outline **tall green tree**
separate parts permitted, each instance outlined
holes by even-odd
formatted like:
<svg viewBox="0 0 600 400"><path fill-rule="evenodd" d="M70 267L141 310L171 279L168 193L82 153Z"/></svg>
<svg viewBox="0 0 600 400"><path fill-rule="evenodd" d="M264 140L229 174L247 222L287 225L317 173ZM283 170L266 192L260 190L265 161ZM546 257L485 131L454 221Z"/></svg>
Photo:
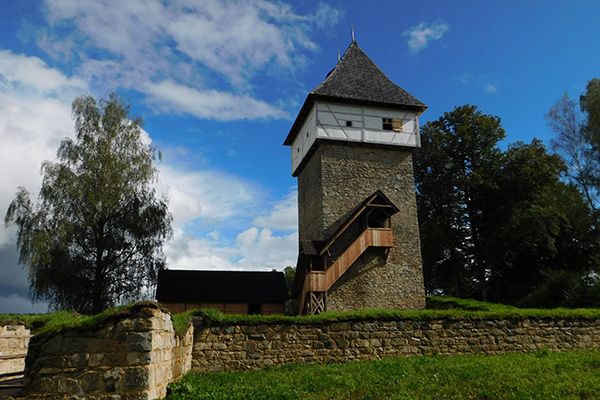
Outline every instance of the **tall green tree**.
<svg viewBox="0 0 600 400"><path fill-rule="evenodd" d="M5 224L17 224L20 262L29 267L30 292L34 300L48 300L54 309L71 309L84 313L96 313L109 306L138 299L151 291L155 285L158 271L164 267L165 259L162 249L163 242L171 233L171 216L168 211L166 199L157 197L153 184L157 177L157 169L153 166L159 153L144 140L141 119L129 117L129 106L123 104L114 94L99 102L90 96L76 98L72 105L76 136L74 140L64 138L57 152L58 162L45 161L42 165L43 182L37 202L33 202L25 188L20 187L5 216Z"/></svg>
<svg viewBox="0 0 600 400"><path fill-rule="evenodd" d="M556 135L552 142L553 147L565 160L567 167L566 173L568 178L582 191L589 206L595 211L598 207L600 192L600 80L592 80L588 85L586 93L580 97L580 106L566 94L550 108L546 116L549 125Z"/></svg>
<svg viewBox="0 0 600 400"><path fill-rule="evenodd" d="M533 140L531 144L515 143L503 154L501 173L498 180L498 191L493 197L498 211L496 220L490 222L495 230L490 239L491 246L495 251L490 253L490 264L494 265L490 286L490 297L498 301L512 303L520 302L550 277L556 275L557 271L580 279L597 269L600 251L598 233L594 228L594 215L574 185L564 183L561 178L565 170L564 162L558 155L549 153L539 140ZM552 305L538 302L538 306Z"/></svg>
<svg viewBox="0 0 600 400"><path fill-rule="evenodd" d="M495 177L499 174L500 150L495 145L506 136L498 117L481 114L474 105L465 105L454 109L437 120L427 123L421 131L422 148L415 156L415 172L419 217L423 240L423 258L425 278L430 290L439 289L458 296L475 296L486 299L489 274L485 252L489 227L487 223L494 210L486 193L497 190Z"/></svg>
<svg viewBox="0 0 600 400"><path fill-rule="evenodd" d="M590 165L590 174L596 195L594 205L597 210L600 206L600 115L600 79L596 78L589 81L585 92L580 98L580 107L585 116L585 124L583 128L583 133L585 138L589 144L590 148L587 153L587 158Z"/></svg>
<svg viewBox="0 0 600 400"><path fill-rule="evenodd" d="M580 106L586 117L585 123L584 132L596 156L600 154L600 79L596 78L589 81L586 87L586 92L580 96ZM596 161L600 159L600 157L596 157Z"/></svg>
<svg viewBox="0 0 600 400"><path fill-rule="evenodd" d="M452 295L513 303L523 300L534 289L542 284L553 271L564 271L579 278L586 276L597 269L600 246L592 212L574 186L563 182L561 178L566 166L558 155L549 154L541 142L535 139L531 144L515 143L505 151L500 150L497 143L505 137L499 118L483 114L473 106L462 106L425 125L422 130L422 148L415 154L415 175L426 288L431 293L440 292Z"/></svg>

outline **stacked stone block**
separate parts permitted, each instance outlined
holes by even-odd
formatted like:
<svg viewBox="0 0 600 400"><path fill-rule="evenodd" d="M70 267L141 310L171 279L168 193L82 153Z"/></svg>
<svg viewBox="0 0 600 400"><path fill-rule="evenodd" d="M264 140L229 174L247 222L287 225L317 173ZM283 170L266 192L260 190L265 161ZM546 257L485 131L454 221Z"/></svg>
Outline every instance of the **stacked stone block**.
<svg viewBox="0 0 600 400"><path fill-rule="evenodd" d="M558 351L584 349L600 349L600 320L572 319L493 319L471 320L437 319L419 321L402 319L383 321L370 321L364 320L303 325L283 324L204 326L202 321L196 321L192 368L201 371L208 371L257 369L275 365L313 363L341 363L358 360L372 360L387 357L440 354L445 355L475 353L496 354L510 352L525 352L543 349Z"/></svg>
<svg viewBox="0 0 600 400"><path fill-rule="evenodd" d="M29 399L55 399L59 398L80 399L103 399L146 400L165 397L167 385L175 378L188 370L191 363L191 328L183 339L178 339L175 334L170 315L160 310L158 306L146 305L124 317L115 317L105 321L100 326L89 329L70 329L57 334L34 336L31 341L26 364L26 385L21 397Z"/></svg>
<svg viewBox="0 0 600 400"><path fill-rule="evenodd" d="M9 374L23 372L25 365L25 359L31 334L29 329L25 325L9 324L8 325L0 326L0 375L5 374Z"/></svg>

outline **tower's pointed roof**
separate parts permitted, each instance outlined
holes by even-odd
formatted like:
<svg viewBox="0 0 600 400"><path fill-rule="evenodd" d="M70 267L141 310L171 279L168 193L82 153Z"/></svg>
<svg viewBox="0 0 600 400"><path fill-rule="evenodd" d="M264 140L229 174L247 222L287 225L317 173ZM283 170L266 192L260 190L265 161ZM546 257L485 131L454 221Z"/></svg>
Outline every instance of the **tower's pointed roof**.
<svg viewBox="0 0 600 400"><path fill-rule="evenodd" d="M327 76L310 94L355 100L363 102L383 103L392 105L407 106L425 108L424 104L390 80L373 62L358 45L354 40L349 46L340 60L335 67Z"/></svg>
<svg viewBox="0 0 600 400"><path fill-rule="evenodd" d="M419 111L425 110L427 106L390 80L375 64L353 40L335 67L318 86L309 93L284 143L286 145L290 145L306 115L316 99L320 99L348 103L356 103L387 107L402 107Z"/></svg>

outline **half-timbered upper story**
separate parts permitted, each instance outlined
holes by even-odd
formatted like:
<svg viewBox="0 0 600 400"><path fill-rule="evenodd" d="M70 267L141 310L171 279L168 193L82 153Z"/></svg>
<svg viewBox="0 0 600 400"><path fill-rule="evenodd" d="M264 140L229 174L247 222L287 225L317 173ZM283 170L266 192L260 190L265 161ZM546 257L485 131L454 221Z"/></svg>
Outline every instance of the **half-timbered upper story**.
<svg viewBox="0 0 600 400"><path fill-rule="evenodd" d="M284 142L291 147L292 175L296 176L318 140L331 140L389 145L393 146L420 147L418 117L427 108L424 104L389 79L360 48L355 40L350 45L335 67L327 76L325 80L309 93L297 117Z"/></svg>

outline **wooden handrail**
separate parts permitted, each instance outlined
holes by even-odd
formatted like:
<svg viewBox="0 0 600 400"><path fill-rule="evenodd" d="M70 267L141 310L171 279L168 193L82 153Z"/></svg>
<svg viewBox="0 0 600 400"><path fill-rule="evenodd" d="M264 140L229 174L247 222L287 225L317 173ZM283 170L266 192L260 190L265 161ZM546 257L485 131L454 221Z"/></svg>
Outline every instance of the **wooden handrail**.
<svg viewBox="0 0 600 400"><path fill-rule="evenodd" d="M324 271L308 271L306 275L299 303L301 313L303 312L306 298L306 293L311 292L324 292L330 289L333 285L356 261L369 247L393 247L393 236L391 228L366 228L358 238Z"/></svg>

